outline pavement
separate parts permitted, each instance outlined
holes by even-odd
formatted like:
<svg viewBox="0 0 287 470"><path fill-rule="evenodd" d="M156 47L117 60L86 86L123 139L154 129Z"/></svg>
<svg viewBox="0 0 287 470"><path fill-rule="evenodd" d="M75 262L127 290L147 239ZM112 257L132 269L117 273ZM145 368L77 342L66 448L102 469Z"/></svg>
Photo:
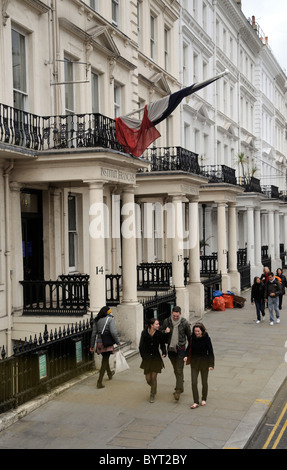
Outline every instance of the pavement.
<svg viewBox="0 0 287 470"><path fill-rule="evenodd" d="M115 452L121 455L129 449L140 450L149 453L163 451L165 455L184 450L201 449L244 449L247 443L267 412L287 374L287 295L283 300L280 323L270 326L268 308L264 322L256 324L255 306L250 304L250 289L242 295L247 299L244 307L217 311L206 312L201 320L205 325L212 340L215 356L215 369L209 373L209 391L206 406L191 410L190 406L193 402L191 390L190 367L185 365L185 389L178 402L174 400L173 394L175 382L172 368L168 358L164 358L165 368L158 376L158 390L155 403L149 403L149 388L146 384L138 353L128 359L129 369L113 376L112 380L104 379L105 389L96 389L97 372L88 373L65 384L51 392L0 416L0 449L98 449L105 450L103 459L111 459ZM198 319L190 318L192 324Z"/></svg>

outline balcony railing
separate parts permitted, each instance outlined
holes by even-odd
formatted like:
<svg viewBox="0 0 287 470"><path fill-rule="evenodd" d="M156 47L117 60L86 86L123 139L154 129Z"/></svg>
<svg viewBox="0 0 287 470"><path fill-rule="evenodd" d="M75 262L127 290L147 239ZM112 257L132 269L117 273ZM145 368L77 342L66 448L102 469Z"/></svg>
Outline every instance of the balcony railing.
<svg viewBox="0 0 287 470"><path fill-rule="evenodd" d="M198 161L198 154L178 146L174 147L154 147L146 150L144 157L150 162L150 171L182 171L190 173L200 174L200 167Z"/></svg>
<svg viewBox="0 0 287 470"><path fill-rule="evenodd" d="M243 176L237 178L237 184L245 188L245 192L255 192L262 193L262 190L260 184L260 180L252 176L250 177L248 177Z"/></svg>
<svg viewBox="0 0 287 470"><path fill-rule="evenodd" d="M269 198L279 198L280 194L279 193L279 189L277 186L271 185L264 185L263 187L262 185L262 190L263 194Z"/></svg>
<svg viewBox="0 0 287 470"><path fill-rule="evenodd" d="M40 116L23 111L0 103L0 142L36 150L65 149L89 147L100 147L112 149L124 152L123 147L118 144L116 137L116 129L114 119L109 118L98 113L76 114L53 116Z"/></svg>
<svg viewBox="0 0 287 470"><path fill-rule="evenodd" d="M210 183L217 183L222 182L235 185L237 184L237 182L235 174L235 170L225 165L208 165L204 166L201 166L201 174L206 177L208 178Z"/></svg>

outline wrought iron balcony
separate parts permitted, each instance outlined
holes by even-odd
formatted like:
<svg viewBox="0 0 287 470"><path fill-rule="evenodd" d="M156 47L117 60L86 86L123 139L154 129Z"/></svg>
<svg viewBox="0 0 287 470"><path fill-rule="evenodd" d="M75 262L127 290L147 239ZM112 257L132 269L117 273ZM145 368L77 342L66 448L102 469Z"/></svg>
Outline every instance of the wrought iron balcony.
<svg viewBox="0 0 287 470"><path fill-rule="evenodd" d="M262 190L263 194L269 198L279 198L279 189L277 186L271 185L264 185L266 186L262 186Z"/></svg>
<svg viewBox="0 0 287 470"><path fill-rule="evenodd" d="M179 146L172 147L155 147L147 149L144 155L145 159L150 162L150 169L146 171L154 172L155 171L182 171L190 173L200 174L200 167L198 161L198 154L186 149Z"/></svg>
<svg viewBox="0 0 287 470"><path fill-rule="evenodd" d="M218 183L222 182L235 185L237 184L237 182L235 174L235 170L225 165L207 165L205 166L201 166L201 173L202 175L207 177L208 178L210 183Z"/></svg>
<svg viewBox="0 0 287 470"><path fill-rule="evenodd" d="M244 177L238 177L237 182L239 185L245 188L245 192L255 192L262 193L262 189L260 185L260 180L252 176L251 177L247 177L243 176Z"/></svg>
<svg viewBox="0 0 287 470"><path fill-rule="evenodd" d="M23 111L0 103L0 142L36 150L66 149L89 147L100 147L112 149L125 152L122 146L119 145L116 138L116 129L114 119L109 118L98 113L76 114L53 116L40 116Z"/></svg>

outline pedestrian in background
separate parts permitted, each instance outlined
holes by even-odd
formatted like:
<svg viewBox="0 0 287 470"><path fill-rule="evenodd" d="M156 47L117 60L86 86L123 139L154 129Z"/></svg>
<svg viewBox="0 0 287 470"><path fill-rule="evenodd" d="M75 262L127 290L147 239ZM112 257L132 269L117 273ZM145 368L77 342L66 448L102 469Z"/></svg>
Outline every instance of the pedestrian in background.
<svg viewBox="0 0 287 470"><path fill-rule="evenodd" d="M197 323L193 326L191 338L185 355L185 362L191 366L191 377L193 398L194 402L190 408L193 409L199 407L200 403L198 387L198 375L201 374L202 394L201 405L205 407L208 393L208 375L210 370L213 370L215 361L212 343L205 327L202 323Z"/></svg>
<svg viewBox="0 0 287 470"><path fill-rule="evenodd" d="M94 353L95 343L96 345L96 353L102 355L102 361L97 384L97 388L102 388L106 387L102 384L102 380L106 371L110 381L115 372L110 370L109 360L110 356L114 351L114 347L113 345L105 347L103 344L101 335L104 329L104 332L110 334L114 341L114 344L120 345L120 342L114 318L111 314L111 309L107 306L102 307L94 321L90 344L90 351Z"/></svg>
<svg viewBox="0 0 287 470"><path fill-rule="evenodd" d="M257 318L256 324L261 322L261 314L262 316L262 320L264 320L265 314L265 304L264 297L265 289L263 283L259 277L260 276L256 276L255 275L253 284L251 290L251 303L254 304L255 302Z"/></svg>
<svg viewBox="0 0 287 470"><path fill-rule="evenodd" d="M190 326L187 320L181 316L181 309L179 306L175 306L172 311L171 316L165 319L161 328L161 331L163 331L167 334L168 356L172 364L176 380L175 392L173 393L175 400L179 400L181 394L184 390L184 375L183 371L186 346L191 336L191 331Z"/></svg>
<svg viewBox="0 0 287 470"><path fill-rule="evenodd" d="M281 287L278 280L276 279L275 278L273 272L269 272L269 279L265 287L265 292L264 296L266 302L268 299L268 305L270 317L270 325L273 325L274 323L273 308L274 310L276 315L277 323L280 323L279 304L279 296L281 292Z"/></svg>
<svg viewBox="0 0 287 470"><path fill-rule="evenodd" d="M262 280L265 287L269 279L269 275L270 271L269 267L265 266L264 265L263 272L260 279L261 279L261 282Z"/></svg>
<svg viewBox="0 0 287 470"><path fill-rule="evenodd" d="M281 268L278 268L276 272L276 277L278 277L281 281L281 293L279 296L279 310L283 309L282 308L283 295L285 295L286 279L285 274L284 276L283 272Z"/></svg>
<svg viewBox="0 0 287 470"><path fill-rule="evenodd" d="M148 384L151 388L150 393L150 401L152 404L155 400L155 396L157 392L157 374L162 372L160 371L165 367L159 351L159 347L162 352L162 357L166 357L167 352L165 342L165 334L159 331L159 321L153 317L147 321L147 328L142 331L139 346L139 350L142 360L140 368L144 369L144 373Z"/></svg>

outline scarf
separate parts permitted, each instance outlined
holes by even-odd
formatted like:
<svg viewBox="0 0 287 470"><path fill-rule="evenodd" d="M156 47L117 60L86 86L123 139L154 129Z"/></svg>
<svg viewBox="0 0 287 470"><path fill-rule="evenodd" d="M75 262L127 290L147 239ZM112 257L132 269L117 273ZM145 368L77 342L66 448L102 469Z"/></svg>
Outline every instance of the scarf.
<svg viewBox="0 0 287 470"><path fill-rule="evenodd" d="M180 323L181 319L180 317L177 321L176 319L176 321L171 318L171 320L173 327L172 335L171 340L169 346L169 350L174 352L177 350L178 342L178 336L179 338L178 331L178 327Z"/></svg>

